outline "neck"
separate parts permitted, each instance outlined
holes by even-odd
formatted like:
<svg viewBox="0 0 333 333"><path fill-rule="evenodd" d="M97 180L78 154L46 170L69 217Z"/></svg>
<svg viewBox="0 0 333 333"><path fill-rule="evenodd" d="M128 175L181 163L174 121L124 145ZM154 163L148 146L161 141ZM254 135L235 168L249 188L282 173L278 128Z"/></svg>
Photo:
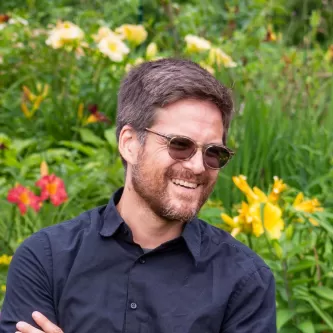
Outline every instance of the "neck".
<svg viewBox="0 0 333 333"><path fill-rule="evenodd" d="M168 221L156 215L142 198L136 193L131 185L125 185L120 201L117 205L117 209L119 213L131 230L133 235L134 242L138 244L143 248L152 249L157 247L163 243L178 237L181 235L183 223L176 221Z"/></svg>

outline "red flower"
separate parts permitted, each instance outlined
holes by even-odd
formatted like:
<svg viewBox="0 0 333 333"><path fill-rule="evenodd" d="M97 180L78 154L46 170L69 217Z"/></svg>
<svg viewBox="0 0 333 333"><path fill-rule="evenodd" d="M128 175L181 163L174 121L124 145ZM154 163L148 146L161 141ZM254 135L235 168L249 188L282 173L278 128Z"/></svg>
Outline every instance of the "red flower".
<svg viewBox="0 0 333 333"><path fill-rule="evenodd" d="M21 214L23 215L27 212L27 207L31 207L37 212L38 212L42 205L41 200L42 199L37 196L31 191L25 187L21 185L16 185L14 188L9 191L7 198L8 201L12 203L16 203L17 204Z"/></svg>
<svg viewBox="0 0 333 333"><path fill-rule="evenodd" d="M53 174L49 175L46 175L41 178L36 182L36 186L40 187L42 191L41 194L41 200L45 200L49 198L54 206L56 206L60 205L65 202L68 198L63 180L57 177Z"/></svg>
<svg viewBox="0 0 333 333"><path fill-rule="evenodd" d="M90 113L91 114L86 121L86 124L91 123L98 122L102 122L111 123L111 120L104 114L98 110L98 104L88 105L88 110Z"/></svg>

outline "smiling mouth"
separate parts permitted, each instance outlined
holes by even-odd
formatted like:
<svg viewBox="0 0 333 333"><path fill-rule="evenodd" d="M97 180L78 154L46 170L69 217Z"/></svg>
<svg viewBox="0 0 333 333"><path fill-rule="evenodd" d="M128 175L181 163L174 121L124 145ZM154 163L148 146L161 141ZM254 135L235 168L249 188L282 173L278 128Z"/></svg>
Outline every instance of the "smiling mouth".
<svg viewBox="0 0 333 333"><path fill-rule="evenodd" d="M173 178L172 180L171 180L173 184L180 186L187 189L195 189L200 185L197 183L195 183Z"/></svg>

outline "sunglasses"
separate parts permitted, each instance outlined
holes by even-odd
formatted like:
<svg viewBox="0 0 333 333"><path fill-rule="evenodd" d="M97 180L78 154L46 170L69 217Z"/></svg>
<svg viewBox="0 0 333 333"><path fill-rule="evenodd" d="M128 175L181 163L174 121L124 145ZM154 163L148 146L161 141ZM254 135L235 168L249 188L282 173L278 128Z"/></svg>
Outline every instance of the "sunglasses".
<svg viewBox="0 0 333 333"><path fill-rule="evenodd" d="M202 148L203 159L204 163L208 168L216 170L222 168L230 161L231 157L235 154L233 151L222 145L214 144L209 144L201 146L191 139L185 136L175 135L165 135L147 128L146 127L146 131L157 135L167 139L168 145L168 152L171 158L178 161L185 161L191 159L197 152L198 148Z"/></svg>

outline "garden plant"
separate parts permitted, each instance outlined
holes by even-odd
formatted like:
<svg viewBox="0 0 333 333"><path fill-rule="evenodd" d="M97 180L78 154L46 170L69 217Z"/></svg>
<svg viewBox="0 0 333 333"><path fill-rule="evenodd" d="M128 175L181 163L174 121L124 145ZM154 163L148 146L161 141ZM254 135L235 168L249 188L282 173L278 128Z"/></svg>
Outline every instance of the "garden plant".
<svg viewBox="0 0 333 333"><path fill-rule="evenodd" d="M272 269L276 282L277 325L280 333L333 333L333 98L333 1L297 0L243 0L216 1L126 0L118 1L58 0L7 0L0 3L0 309L5 293L8 267L17 247L30 235L40 229L74 217L84 211L107 203L112 192L122 185L124 174L115 136L115 119L119 84L124 75L136 64L166 57L184 57L199 63L233 91L235 109L227 145L237 153L221 174L212 196L199 213L202 218L215 226L226 230L261 256Z"/></svg>

